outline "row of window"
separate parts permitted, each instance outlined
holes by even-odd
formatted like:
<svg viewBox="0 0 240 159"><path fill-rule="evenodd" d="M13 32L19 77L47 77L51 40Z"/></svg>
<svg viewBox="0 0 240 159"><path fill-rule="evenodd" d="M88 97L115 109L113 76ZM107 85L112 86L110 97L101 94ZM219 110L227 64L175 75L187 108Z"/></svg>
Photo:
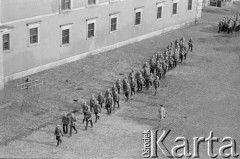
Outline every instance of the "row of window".
<svg viewBox="0 0 240 159"><path fill-rule="evenodd" d="M65 11L66 10L71 10L72 8L72 0L61 0L61 10ZM98 4L98 0L87 0L87 5L89 6ZM110 2L113 2L120 1L122 0L110 0Z"/></svg>
<svg viewBox="0 0 240 159"><path fill-rule="evenodd" d="M61 10L69 10L73 7L71 7L72 2L71 1L73 0L61 0ZM88 0L87 3L89 5L96 5L98 2L98 0ZM176 14L177 14L177 2L174 2L173 5L173 12L171 13ZM188 0L188 10L192 10L192 0ZM118 1L120 0L110 0L110 2L113 2Z"/></svg>
<svg viewBox="0 0 240 159"><path fill-rule="evenodd" d="M32 24L28 24L29 32L29 46L39 44L39 23L36 23ZM66 45L70 43L70 38L71 24L67 25L65 25L61 26L61 45ZM95 36L96 32L96 19L90 19L88 20L87 21L87 38L91 38ZM119 13L115 13L110 15L110 32L114 32L117 31L118 27L118 19ZM3 34L3 51L7 51L10 50L10 33L7 33ZM143 8L139 8L135 9L135 25L137 25L141 24ZM157 6L157 16L156 14L157 19L158 19L162 18L163 4L164 3L158 3ZM172 14L177 14L177 2L175 2L174 1L173 6ZM188 10L191 10L192 8L192 0L188 0ZM63 3L66 5L72 2L70 1L72 0L62 0L62 4Z"/></svg>

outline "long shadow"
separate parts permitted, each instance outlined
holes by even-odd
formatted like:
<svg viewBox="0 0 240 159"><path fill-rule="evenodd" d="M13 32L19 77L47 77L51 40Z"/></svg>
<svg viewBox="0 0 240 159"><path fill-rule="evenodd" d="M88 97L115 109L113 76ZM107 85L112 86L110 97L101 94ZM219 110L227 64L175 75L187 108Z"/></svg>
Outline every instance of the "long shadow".
<svg viewBox="0 0 240 159"><path fill-rule="evenodd" d="M56 146L56 142L43 142L31 140L18 140L20 141L34 143L41 144L51 146Z"/></svg>

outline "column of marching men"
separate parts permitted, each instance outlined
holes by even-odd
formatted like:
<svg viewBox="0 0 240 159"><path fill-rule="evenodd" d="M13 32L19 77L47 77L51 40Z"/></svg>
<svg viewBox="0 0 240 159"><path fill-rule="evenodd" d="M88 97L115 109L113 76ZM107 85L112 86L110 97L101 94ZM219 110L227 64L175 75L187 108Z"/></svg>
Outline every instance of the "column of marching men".
<svg viewBox="0 0 240 159"><path fill-rule="evenodd" d="M240 31L240 14L230 17L226 17L226 16L221 20L219 22L219 28L218 33L223 32L227 32L229 34L235 32L233 31L237 32Z"/></svg>
<svg viewBox="0 0 240 159"><path fill-rule="evenodd" d="M113 85L111 89L107 89L104 95L101 91L96 98L94 93L90 99L89 106L85 101L82 106L83 116L84 114L82 123L86 122L85 129L86 131L90 123L92 129L93 125L93 113L95 116L95 124L100 118L99 114L102 112L102 108L105 106L106 110L109 115L116 109L116 105L119 109L120 105L120 95L123 91L127 102L132 97L138 92L142 92L144 87L148 91L152 90L153 86L155 96L158 92L158 88L166 85L163 80L167 72L175 68L177 64L181 63L186 59L189 52L192 52L193 48L193 41L191 37L186 45L184 37L180 38L182 39L177 39L173 42L168 45L164 52L161 53L159 52L152 56L149 61L146 61L142 68L137 71L132 70L129 76L125 76L123 80L119 79ZM64 134L68 134L68 129L70 127L69 136L72 136L72 131L73 129L77 135L77 130L75 126L76 119L73 113L67 114L65 113L62 118L62 125L63 133L60 126L61 125L57 125L55 132L57 143L57 147L62 141L61 137ZM162 110L162 104L161 107Z"/></svg>

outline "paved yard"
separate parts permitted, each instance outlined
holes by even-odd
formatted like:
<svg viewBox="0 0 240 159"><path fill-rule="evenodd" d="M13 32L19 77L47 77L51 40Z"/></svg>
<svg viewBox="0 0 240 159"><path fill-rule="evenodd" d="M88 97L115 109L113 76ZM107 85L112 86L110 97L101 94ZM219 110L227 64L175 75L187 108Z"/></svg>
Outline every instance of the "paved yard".
<svg viewBox="0 0 240 159"><path fill-rule="evenodd" d="M231 35L217 33L217 21L225 15L233 15L240 6L233 6L224 9L206 8L203 14L203 19L198 25L181 29L111 51L88 57L82 60L39 73L33 76L45 80L41 90L40 108L32 108L25 112L21 112L19 107L12 105L1 109L0 119L2 139L3 143L0 147L0 157L9 157L28 158L32 157L47 158L134 158L138 159L142 157L143 142L141 138L143 130L156 128L173 130L165 141L168 148L173 147L176 136L183 136L189 139L191 147L193 137L208 137L211 130L220 140L227 135L236 139L239 154L240 134L239 118L240 108L240 57L239 32ZM84 131L84 126L81 122L83 117L81 112L77 114L77 125L78 133L70 138L64 135L62 145L57 148L54 134L55 123L60 123L59 116L65 112L78 109L79 105L72 102L73 99L80 98L84 101L89 99L91 94L103 91L110 87L116 79L121 78L133 68L137 69L157 51L164 49L168 43L183 36L187 39L193 37L195 44L194 52L188 57L187 61L168 73L166 77L167 87L162 88L157 96L146 92L137 94L130 102L121 101L121 107L108 116L103 109L99 122L91 130L90 126L88 131ZM168 117L159 125L157 121L157 112L159 103L165 105ZM207 143L200 145L200 156L204 159L208 158L207 153ZM216 153L222 143L220 142L213 148ZM20 81L11 81L7 87L16 83ZM165 158L161 152L159 152L159 158Z"/></svg>

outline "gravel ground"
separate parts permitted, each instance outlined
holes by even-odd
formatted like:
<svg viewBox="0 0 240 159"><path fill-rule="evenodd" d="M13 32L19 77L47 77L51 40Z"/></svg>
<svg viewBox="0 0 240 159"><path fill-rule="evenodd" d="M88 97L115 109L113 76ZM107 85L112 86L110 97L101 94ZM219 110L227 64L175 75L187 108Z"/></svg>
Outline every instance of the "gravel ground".
<svg viewBox="0 0 240 159"><path fill-rule="evenodd" d="M202 21L198 25L184 28L114 50L88 57L82 60L33 75L32 78L43 80L45 84L35 93L41 92L40 100L38 105L22 106L20 100L23 94L14 87L24 79L8 82L5 91L1 92L3 98L2 103L7 103L11 102L10 106L0 109L0 132L1 136L0 157L9 157L28 158L32 157L51 158L142 158L143 143L141 134L143 130L156 128L172 130L170 136L165 140L167 148L173 147L176 136L183 136L189 139L191 146L193 137L208 137L211 130L220 140L227 135L236 139L238 152L240 153L239 145L240 141L239 111L240 101L240 57L239 32L231 35L217 33L217 22L225 15L233 15L239 10L240 4L220 9L209 7L204 9ZM72 99L81 99L81 101L88 101L92 93L97 93L111 87L114 81L119 78L123 78L123 74L129 73L132 68L137 69L157 51L163 50L170 42L182 36L186 38L193 37L195 44L194 52L188 57L187 61L168 73L166 77L167 87L162 88L157 96L153 96L153 92L145 92L137 94L130 102L121 101L121 107L108 116L103 109L100 121L87 131L83 130L85 125L81 124L83 116L80 111L77 115L78 122L77 124L78 134L71 137L64 136L62 145L55 148L56 142L53 133L56 123L60 123L59 116L65 112L81 109L79 104L74 103ZM157 112L159 103L165 105L167 117L160 125L157 121ZM200 149L200 156L204 159L208 158L207 153L207 144L201 144ZM220 141L214 148L215 153L222 144ZM161 152L159 152L159 158L165 158Z"/></svg>

